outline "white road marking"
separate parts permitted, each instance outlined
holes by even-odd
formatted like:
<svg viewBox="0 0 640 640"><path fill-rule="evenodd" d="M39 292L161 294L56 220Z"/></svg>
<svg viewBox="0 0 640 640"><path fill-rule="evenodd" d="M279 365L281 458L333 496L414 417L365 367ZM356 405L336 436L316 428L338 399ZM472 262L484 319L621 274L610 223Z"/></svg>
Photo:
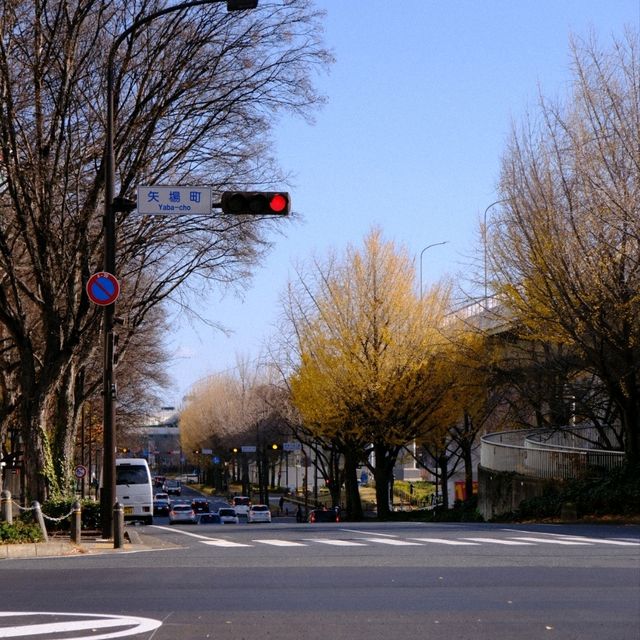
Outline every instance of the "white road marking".
<svg viewBox="0 0 640 640"><path fill-rule="evenodd" d="M543 543L561 545L573 545L592 546L592 543L579 541L567 540L554 539L534 537L522 536L514 536L513 539L518 540L528 541L538 543Z"/></svg>
<svg viewBox="0 0 640 640"><path fill-rule="evenodd" d="M363 538L365 541L394 546L422 546L420 543L388 538L374 537L369 538Z"/></svg>
<svg viewBox="0 0 640 640"><path fill-rule="evenodd" d="M317 543L335 546L368 546L364 543L358 542L345 540L335 539L314 539L304 539L306 540Z"/></svg>
<svg viewBox="0 0 640 640"><path fill-rule="evenodd" d="M200 541L204 544L214 546L231 548L234 547L252 547L254 546L249 544L237 543L232 541L221 539L210 539Z"/></svg>
<svg viewBox="0 0 640 640"><path fill-rule="evenodd" d="M520 542L500 539L479 537L466 537L462 540L469 540L479 542L484 542L504 545L517 546L532 546L533 543L527 542Z"/></svg>
<svg viewBox="0 0 640 640"><path fill-rule="evenodd" d="M285 540L275 539L256 539L251 541L253 542L280 547L305 547L308 545L298 542Z"/></svg>
<svg viewBox="0 0 640 640"><path fill-rule="evenodd" d="M162 622L154 619L130 616L115 616L95 614L83 614L60 612L0 612L0 624L5 619L15 617L35 619L46 616L75 618L75 620L59 621L48 623L13 625L9 627L0 627L0 638L43 638L45 634L56 634L88 631L91 635L82 635L64 636L69 640L105 640L135 635L154 630L161 626ZM98 635L91 633L97 629L116 628L120 629Z"/></svg>
<svg viewBox="0 0 640 640"><path fill-rule="evenodd" d="M343 528L340 530L347 532L354 533L362 535L370 535L382 537L396 538L398 536L391 534L386 534L375 532Z"/></svg>
<svg viewBox="0 0 640 640"><path fill-rule="evenodd" d="M172 527L167 527L159 525L151 525L155 528L164 530L169 531L173 533L178 533L187 536L193 537L199 539L209 540L213 538L206 536L186 531Z"/></svg>
<svg viewBox="0 0 640 640"><path fill-rule="evenodd" d="M549 534L556 536L561 539L567 540L571 540L613 545L622 546L640 546L640 542L631 542L619 540L614 540L598 538L587 537L581 536L576 536L561 534Z"/></svg>
<svg viewBox="0 0 640 640"><path fill-rule="evenodd" d="M480 546L478 542L465 541L459 540L455 540L439 538L419 537L411 538L409 540L414 540L422 542L431 542L441 544L456 546L458 545L463 546Z"/></svg>

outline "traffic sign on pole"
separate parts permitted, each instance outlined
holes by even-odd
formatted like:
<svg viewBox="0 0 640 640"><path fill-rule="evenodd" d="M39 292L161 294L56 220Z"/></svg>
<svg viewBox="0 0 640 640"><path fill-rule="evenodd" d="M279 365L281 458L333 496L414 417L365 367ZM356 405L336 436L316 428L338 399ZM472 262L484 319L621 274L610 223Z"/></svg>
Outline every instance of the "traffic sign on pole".
<svg viewBox="0 0 640 640"><path fill-rule="evenodd" d="M105 272L98 272L90 277L87 283L86 289L89 299L95 304L102 306L106 306L114 303L117 299L120 292L120 286L118 280L111 273Z"/></svg>
<svg viewBox="0 0 640 640"><path fill-rule="evenodd" d="M152 185L150 186L139 186L137 190L137 213L145 215L212 215L212 200L210 187Z"/></svg>

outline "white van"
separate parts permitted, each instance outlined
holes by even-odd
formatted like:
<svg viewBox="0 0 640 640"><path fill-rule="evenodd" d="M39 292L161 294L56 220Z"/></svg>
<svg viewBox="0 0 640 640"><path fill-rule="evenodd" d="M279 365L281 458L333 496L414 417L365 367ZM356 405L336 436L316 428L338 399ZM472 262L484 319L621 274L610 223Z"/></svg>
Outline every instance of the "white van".
<svg viewBox="0 0 640 640"><path fill-rule="evenodd" d="M124 458L115 460L116 482L116 500L123 505L125 520L141 520L147 524L153 524L153 493L151 476L146 459L141 458Z"/></svg>

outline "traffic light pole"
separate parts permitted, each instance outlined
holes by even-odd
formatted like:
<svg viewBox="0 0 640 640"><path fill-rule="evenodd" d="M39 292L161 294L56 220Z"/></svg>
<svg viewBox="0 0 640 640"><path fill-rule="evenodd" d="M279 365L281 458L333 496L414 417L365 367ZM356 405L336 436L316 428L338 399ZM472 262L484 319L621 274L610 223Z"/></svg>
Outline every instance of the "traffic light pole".
<svg viewBox="0 0 640 640"><path fill-rule="evenodd" d="M151 13L137 19L113 41L107 57L106 70L106 95L107 109L104 158L105 176L105 192L103 226L104 246L104 271L115 276L116 266L116 210L129 210L126 201L115 199L115 164L114 141L115 114L114 95L114 70L115 56L119 46L139 29L162 16L194 7L224 2L225 0L190 0ZM101 525L103 538L113 538L113 519L112 510L116 499L115 464L116 432L115 410L116 390L114 360L114 349L115 303L104 306L103 329L103 444L103 479L100 497ZM258 0L227 0L227 11L243 10L256 8Z"/></svg>

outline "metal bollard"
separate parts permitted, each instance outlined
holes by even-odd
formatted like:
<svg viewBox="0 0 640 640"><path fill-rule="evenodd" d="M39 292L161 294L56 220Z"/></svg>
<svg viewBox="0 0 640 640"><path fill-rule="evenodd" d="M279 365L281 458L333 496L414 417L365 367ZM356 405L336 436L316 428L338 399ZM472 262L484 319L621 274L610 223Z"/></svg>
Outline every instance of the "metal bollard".
<svg viewBox="0 0 640 640"><path fill-rule="evenodd" d="M13 513L11 496L11 492L7 490L3 490L0 494L0 521L4 521L9 524L13 524Z"/></svg>
<svg viewBox="0 0 640 640"><path fill-rule="evenodd" d="M114 549L119 549L124 547L124 508L122 504L118 502L116 502L113 509L113 520L114 542Z"/></svg>
<svg viewBox="0 0 640 640"><path fill-rule="evenodd" d="M42 532L44 542L48 542L48 536L40 504L37 500L32 502L32 507L34 511L36 518L37 522L39 525Z"/></svg>
<svg viewBox="0 0 640 640"><path fill-rule="evenodd" d="M74 544L81 544L81 506L80 502L76 500L73 504L72 508L71 523L71 542Z"/></svg>

